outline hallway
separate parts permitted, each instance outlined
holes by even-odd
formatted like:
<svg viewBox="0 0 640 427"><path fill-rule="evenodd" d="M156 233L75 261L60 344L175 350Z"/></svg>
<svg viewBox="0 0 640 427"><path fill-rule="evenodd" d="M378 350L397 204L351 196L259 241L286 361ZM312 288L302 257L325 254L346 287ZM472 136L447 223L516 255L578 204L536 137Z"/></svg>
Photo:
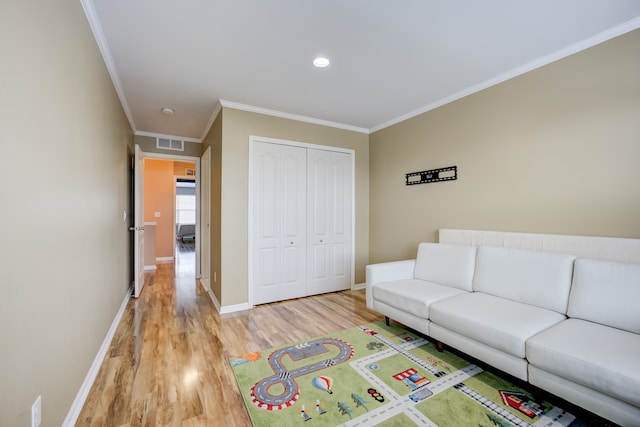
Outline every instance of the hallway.
<svg viewBox="0 0 640 427"><path fill-rule="evenodd" d="M209 297L194 278L195 264L189 260L189 253L177 257L176 262L159 264L156 272L145 276L146 283L140 298L130 300L101 368L76 425L87 426L251 426L250 421L237 388L228 358L378 320L382 316L365 308L365 291L347 291L264 305L241 312L219 315Z"/></svg>

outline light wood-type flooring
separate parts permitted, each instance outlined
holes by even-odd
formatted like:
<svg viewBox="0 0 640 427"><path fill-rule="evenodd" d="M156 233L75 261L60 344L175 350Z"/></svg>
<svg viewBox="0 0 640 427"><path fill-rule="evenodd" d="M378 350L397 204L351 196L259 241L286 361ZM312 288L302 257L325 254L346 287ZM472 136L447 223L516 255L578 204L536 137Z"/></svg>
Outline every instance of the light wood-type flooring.
<svg viewBox="0 0 640 427"><path fill-rule="evenodd" d="M78 420L76 426L251 426L229 363L230 358L382 319L379 314L365 308L365 291L347 291L258 306L253 309L219 316L208 296L194 278L193 260L188 256L177 259L175 263L159 264L156 272L148 276L140 298L130 300L108 352Z"/></svg>

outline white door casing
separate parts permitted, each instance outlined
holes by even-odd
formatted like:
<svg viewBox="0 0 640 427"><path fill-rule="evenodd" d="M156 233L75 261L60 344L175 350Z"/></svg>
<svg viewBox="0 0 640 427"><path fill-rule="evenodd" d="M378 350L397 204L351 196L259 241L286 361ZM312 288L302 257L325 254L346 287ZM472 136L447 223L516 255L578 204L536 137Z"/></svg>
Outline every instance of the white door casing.
<svg viewBox="0 0 640 427"><path fill-rule="evenodd" d="M253 303L258 304L300 297L307 295L306 280L306 152L304 148L283 145L258 143L254 145L253 150L251 186L252 184L252 222L253 244L252 263Z"/></svg>
<svg viewBox="0 0 640 427"><path fill-rule="evenodd" d="M138 143L135 147L134 182L134 273L134 297L138 298L144 285L144 192L144 175L143 154Z"/></svg>
<svg viewBox="0 0 640 427"><path fill-rule="evenodd" d="M351 288L354 278L354 150L251 136L249 150L249 276L248 302L250 306L262 303ZM283 196L278 192L295 189L295 195ZM293 265L295 260L296 269L284 267ZM321 194L315 195L317 187ZM294 163L296 172L291 168ZM292 286L282 285L286 282Z"/></svg>
<svg viewBox="0 0 640 427"><path fill-rule="evenodd" d="M323 150L309 149L307 153L307 175L308 261L308 277L307 281L308 295L349 289L351 285L351 270L352 174L351 156L347 153Z"/></svg>

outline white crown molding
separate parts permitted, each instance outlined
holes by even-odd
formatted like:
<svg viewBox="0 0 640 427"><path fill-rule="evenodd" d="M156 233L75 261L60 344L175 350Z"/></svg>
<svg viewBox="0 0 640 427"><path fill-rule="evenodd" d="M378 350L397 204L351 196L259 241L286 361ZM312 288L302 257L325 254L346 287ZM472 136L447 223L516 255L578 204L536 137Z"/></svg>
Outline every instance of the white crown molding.
<svg viewBox="0 0 640 427"><path fill-rule="evenodd" d="M360 133L369 134L369 129L346 124L319 119L311 117L289 113L243 104L221 99L220 103L222 107L235 109L282 118L303 122L341 129Z"/></svg>
<svg viewBox="0 0 640 427"><path fill-rule="evenodd" d="M144 136L156 138L162 138L178 140L182 140L188 142L201 143L202 141L201 139L195 138L186 137L174 135L156 133L152 132L140 131L136 131L134 134L137 136Z"/></svg>
<svg viewBox="0 0 640 427"><path fill-rule="evenodd" d="M92 0L79 0L82 6L104 61L125 114L132 130L135 134L136 130L134 121L118 76L116 70L110 50L108 46L99 20L93 4Z"/></svg>
<svg viewBox="0 0 640 427"><path fill-rule="evenodd" d="M219 100L216 104L211 116L207 124L201 137L201 141L204 141L215 121L220 113L222 109L222 105L220 101Z"/></svg>
<svg viewBox="0 0 640 427"><path fill-rule="evenodd" d="M631 20L560 50L502 74L496 77L472 86L440 100L381 124L371 128L368 132L373 133L396 124L412 118L429 111L490 87L506 81L528 72L564 58L626 33L640 28L640 18L636 18Z"/></svg>

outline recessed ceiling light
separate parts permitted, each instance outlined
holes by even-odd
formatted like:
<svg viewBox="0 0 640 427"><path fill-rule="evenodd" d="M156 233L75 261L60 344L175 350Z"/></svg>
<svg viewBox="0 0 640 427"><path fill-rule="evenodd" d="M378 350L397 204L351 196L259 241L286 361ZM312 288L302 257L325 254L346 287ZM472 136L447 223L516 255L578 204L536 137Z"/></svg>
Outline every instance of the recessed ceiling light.
<svg viewBox="0 0 640 427"><path fill-rule="evenodd" d="M328 59L325 57L318 57L313 61L313 65L319 68L323 68L328 66L330 63L329 59Z"/></svg>
<svg viewBox="0 0 640 427"><path fill-rule="evenodd" d="M166 115L172 115L176 112L175 111L173 108L168 107L163 107L161 110L162 113Z"/></svg>

